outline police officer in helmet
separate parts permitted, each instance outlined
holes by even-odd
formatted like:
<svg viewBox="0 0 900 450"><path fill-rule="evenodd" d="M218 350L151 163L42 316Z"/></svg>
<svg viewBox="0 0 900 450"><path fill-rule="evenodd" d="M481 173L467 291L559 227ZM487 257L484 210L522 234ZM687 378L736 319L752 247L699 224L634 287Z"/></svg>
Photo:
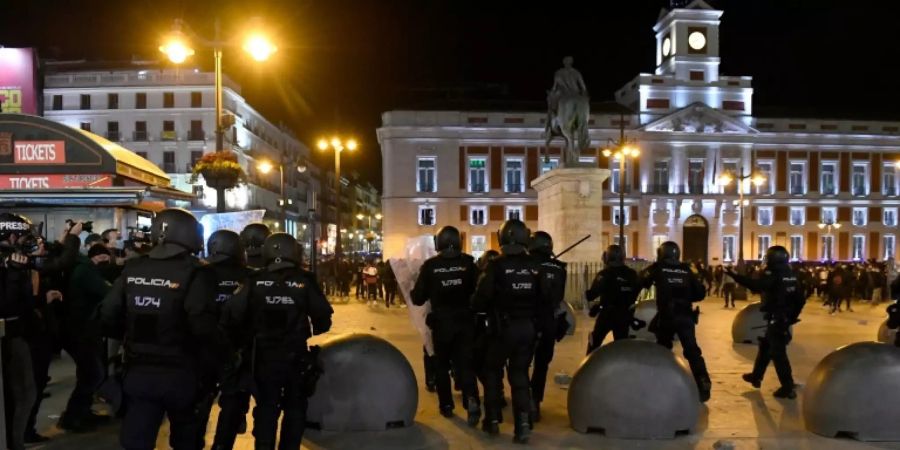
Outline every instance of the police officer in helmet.
<svg viewBox="0 0 900 450"><path fill-rule="evenodd" d="M461 240L459 231L451 226L444 226L434 237L435 247L439 253L423 263L411 295L414 304L420 306L431 301L431 312L426 321L431 329L435 355L435 380L439 401L440 414L452 418L454 406L449 375L451 364L459 379L470 426L476 426L481 416L481 412L472 364L474 331L470 299L475 287L477 273L474 258L461 251Z"/></svg>
<svg viewBox="0 0 900 450"><path fill-rule="evenodd" d="M797 273L789 266L789 252L782 246L772 246L767 251L765 257L765 267L761 277L753 278L734 273L727 269L736 282L761 295L761 310L767 323L765 335L761 339L752 372L743 375L743 379L759 389L770 360L774 364L781 387L774 392L775 397L791 399L796 397L795 388L791 367L786 350L791 338L790 326L799 321L800 312L805 304L806 298Z"/></svg>
<svg viewBox="0 0 900 450"><path fill-rule="evenodd" d="M271 233L269 227L262 223L250 223L240 232L240 238L246 252L247 258L247 266L254 269L260 269L266 266L266 262L262 255L262 250L264 241Z"/></svg>
<svg viewBox="0 0 900 450"><path fill-rule="evenodd" d="M219 383L221 391L218 401L220 408L214 441L212 449L231 449L238 433L246 427L245 416L248 411L250 394L244 382L249 375L243 362L245 353L241 349L237 349L223 372ZM231 298L238 287L244 284L253 271L246 266L247 257L243 243L239 235L232 230L216 230L208 239L206 248L207 256L206 260L215 272L217 281L216 307L219 312ZM215 391L211 391L205 408L202 412L201 421L205 424L204 418L208 417ZM229 336L230 342L241 342L241 336ZM205 436L205 427L201 438Z"/></svg>
<svg viewBox="0 0 900 450"><path fill-rule="evenodd" d="M125 450L155 448L158 431L164 415L168 416L171 431L170 446L176 449L197 448L200 425L196 411L204 389L199 383L227 359L228 343L219 331L215 304L217 283L215 273L195 256L203 247L202 227L190 212L177 208L169 208L158 213L152 222L151 231L156 244L148 254L129 260L101 305L101 323L106 336L124 341L126 356L126 370L123 382L124 393L128 406L121 430L120 443ZM213 367L204 367L211 357L216 361Z"/></svg>
<svg viewBox="0 0 900 450"><path fill-rule="evenodd" d="M549 302L550 294L543 290L540 275L540 265L527 252L527 247L530 242L530 233L523 222L514 219L504 222L499 231L501 255L489 263L479 279L473 299L473 305L476 311L485 311L492 319L492 337L488 344L484 371L486 379L484 431L493 435L498 433L501 411L502 367L508 364L508 377L511 388L514 413L514 442L526 444L530 436L530 389L528 368L534 352L535 332L534 320L543 298Z"/></svg>
<svg viewBox="0 0 900 450"><path fill-rule="evenodd" d="M315 352L307 347L307 339L330 330L333 310L309 273L301 270L302 250L295 238L286 233L274 233L265 239L261 253L266 262L266 267L249 278L247 282L224 307L222 323L226 330L246 330L245 342L250 345L253 377L253 394L256 404L253 412L255 445L257 450L299 449L305 428L307 397L312 395L318 375ZM280 441L276 447L276 434L279 417L283 412Z"/></svg>
<svg viewBox="0 0 900 450"><path fill-rule="evenodd" d="M569 327L564 299L567 275L566 263L553 258L553 241L551 235L543 231L537 231L532 234L528 251L540 266L540 274L542 282L552 295L548 302L541 302L537 307L536 328L537 337L534 353L534 366L531 377L531 392L532 396L531 417L533 422L540 421L540 405L543 400L548 370L554 354L555 343L564 337Z"/></svg>
<svg viewBox="0 0 900 450"><path fill-rule="evenodd" d="M587 354L601 346L606 336L612 331L614 340L627 339L633 318L633 308L640 290L640 284L637 272L624 264L624 250L618 245L610 245L602 255L604 267L596 276L590 287L585 293L586 300L590 303L599 297L599 301L591 305L589 312L590 317L596 317L595 326L589 337Z"/></svg>
<svg viewBox="0 0 900 450"><path fill-rule="evenodd" d="M655 325L651 327L657 338L657 343L671 349L673 345L673 339L676 334L682 345L684 355L688 362L698 387L701 401L705 402L710 398L711 382L701 350L697 342L695 332L695 313L692 309L692 303L703 300L705 296L705 288L700 280L691 270L688 264L680 262L680 249L675 242L668 241L661 244L657 251L657 261L646 268L641 274L641 287L646 288L655 285L656 291L657 315L654 319Z"/></svg>

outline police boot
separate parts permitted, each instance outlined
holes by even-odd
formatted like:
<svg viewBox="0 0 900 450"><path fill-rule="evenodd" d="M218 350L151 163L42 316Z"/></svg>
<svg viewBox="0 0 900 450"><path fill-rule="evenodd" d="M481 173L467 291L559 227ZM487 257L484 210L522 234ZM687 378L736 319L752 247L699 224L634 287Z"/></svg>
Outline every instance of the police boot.
<svg viewBox="0 0 900 450"><path fill-rule="evenodd" d="M495 436L499 434L499 425L497 420L486 417L482 423L482 430L488 434L488 435Z"/></svg>
<svg viewBox="0 0 900 450"><path fill-rule="evenodd" d="M481 417L482 413L477 397L469 397L467 401L467 409L468 417L467 419L468 425L473 427L477 425Z"/></svg>
<svg viewBox="0 0 900 450"><path fill-rule="evenodd" d="M529 413L517 413L514 428L514 433L513 442L515 443L526 444L530 438L531 432L530 420L529 419Z"/></svg>
<svg viewBox="0 0 900 450"><path fill-rule="evenodd" d="M791 399L796 398L796 393L794 387L788 387L782 386L773 393L774 397L778 398Z"/></svg>
<svg viewBox="0 0 900 450"><path fill-rule="evenodd" d="M747 382L751 384L754 388L760 388L761 384L761 380L755 377L753 373L747 373L742 375L742 379Z"/></svg>
<svg viewBox="0 0 900 450"><path fill-rule="evenodd" d="M711 380L708 378L703 378L697 381L699 395L701 403L705 403L710 399L711 395Z"/></svg>

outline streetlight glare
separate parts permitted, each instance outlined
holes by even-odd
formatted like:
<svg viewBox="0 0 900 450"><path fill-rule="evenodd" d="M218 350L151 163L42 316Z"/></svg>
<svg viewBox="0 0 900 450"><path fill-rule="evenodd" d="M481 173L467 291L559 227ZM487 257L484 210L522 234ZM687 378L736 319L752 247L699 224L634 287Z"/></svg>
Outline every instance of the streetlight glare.
<svg viewBox="0 0 900 450"><path fill-rule="evenodd" d="M350 139L347 143L347 148L352 151L356 149L358 145L356 141L354 139Z"/></svg>
<svg viewBox="0 0 900 450"><path fill-rule="evenodd" d="M277 48L268 38L261 34L252 34L247 39L243 48L255 61L266 61L271 55L277 51Z"/></svg>
<svg viewBox="0 0 900 450"><path fill-rule="evenodd" d="M754 185L758 187L763 185L766 181L765 177L761 175L756 175L751 180Z"/></svg>
<svg viewBox="0 0 900 450"><path fill-rule="evenodd" d="M327 149L329 145L328 141L325 139L319 139L317 145L320 150L327 150Z"/></svg>
<svg viewBox="0 0 900 450"><path fill-rule="evenodd" d="M718 180L718 183L723 186L729 184L733 181L733 177L729 174L726 173L721 175Z"/></svg>
<svg viewBox="0 0 900 450"><path fill-rule="evenodd" d="M376 220L381 220L383 218L382 214L379 213L375 215Z"/></svg>
<svg viewBox="0 0 900 450"><path fill-rule="evenodd" d="M362 220L366 217L364 215L360 213L361 214L357 214L356 217L358 220Z"/></svg>
<svg viewBox="0 0 900 450"><path fill-rule="evenodd" d="M342 145L341 141L339 138L335 137L333 137L330 142L331 146L336 149L341 147Z"/></svg>
<svg viewBox="0 0 900 450"><path fill-rule="evenodd" d="M612 153L610 149L606 148L605 147L602 151L603 156L605 157L609 157Z"/></svg>
<svg viewBox="0 0 900 450"><path fill-rule="evenodd" d="M267 161L263 161L265 162L261 162L258 166L258 170L264 174L268 174L273 168L273 164Z"/></svg>
<svg viewBox="0 0 900 450"><path fill-rule="evenodd" d="M632 146L630 156L634 158L637 158L639 155L640 157L640 150L637 148Z"/></svg>
<svg viewBox="0 0 900 450"><path fill-rule="evenodd" d="M172 38L163 45L159 47L160 51L166 55L171 62L178 64L183 63L186 59L194 54L194 50L187 45L181 38Z"/></svg>
<svg viewBox="0 0 900 450"><path fill-rule="evenodd" d="M832 224L835 229L839 229L841 226L841 224L839 223L835 223L833 224Z"/></svg>

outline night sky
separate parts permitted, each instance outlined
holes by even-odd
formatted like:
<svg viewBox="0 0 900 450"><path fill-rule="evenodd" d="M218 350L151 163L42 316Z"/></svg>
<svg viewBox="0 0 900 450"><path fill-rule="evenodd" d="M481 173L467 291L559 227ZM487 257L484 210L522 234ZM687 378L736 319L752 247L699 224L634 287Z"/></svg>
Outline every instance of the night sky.
<svg viewBox="0 0 900 450"><path fill-rule="evenodd" d="M103 60L160 59L159 40L176 16L184 19L202 35L212 36L213 18L220 17L224 35L234 35L251 16L260 16L277 35L279 50L276 59L260 65L249 61L236 48L225 54L225 72L242 84L244 96L270 118L284 121L313 149L316 136L340 132L358 137L363 145L358 153L343 159L345 164L380 187L380 159L375 133L383 110L438 103L441 99L472 100L542 101L563 55L574 54L576 67L582 71L594 101L612 100L613 92L640 72L653 72L655 44L651 28L666 0L635 0L580 2L378 0L238 1L174 0L81 1L69 0L0 0L4 19L0 31L0 46L38 46L42 58ZM725 11L721 32L721 74L754 76L756 115L900 119L900 92L895 59L900 53L896 22L900 5L892 1L766 0L709 0L710 4ZM211 70L212 53L199 49L192 62Z"/></svg>

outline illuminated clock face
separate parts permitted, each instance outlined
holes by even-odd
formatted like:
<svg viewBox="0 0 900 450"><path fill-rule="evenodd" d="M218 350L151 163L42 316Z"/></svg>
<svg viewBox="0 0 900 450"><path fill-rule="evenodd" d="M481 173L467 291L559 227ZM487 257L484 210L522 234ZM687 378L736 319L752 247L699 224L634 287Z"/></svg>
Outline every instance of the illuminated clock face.
<svg viewBox="0 0 900 450"><path fill-rule="evenodd" d="M706 38L703 32L695 31L690 34L688 38L688 42L691 48L695 50L700 50L704 48L706 44Z"/></svg>
<svg viewBox="0 0 900 450"><path fill-rule="evenodd" d="M663 40L662 45L662 52L663 56L669 56L671 51L671 40L668 36Z"/></svg>

